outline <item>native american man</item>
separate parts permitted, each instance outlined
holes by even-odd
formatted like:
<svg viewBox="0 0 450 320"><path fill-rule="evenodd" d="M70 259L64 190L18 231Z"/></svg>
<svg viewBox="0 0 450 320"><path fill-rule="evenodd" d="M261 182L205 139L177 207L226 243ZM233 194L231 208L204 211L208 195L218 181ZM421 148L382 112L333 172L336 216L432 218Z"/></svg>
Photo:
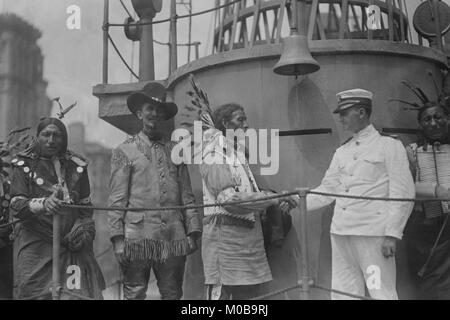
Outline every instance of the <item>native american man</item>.
<svg viewBox="0 0 450 320"><path fill-rule="evenodd" d="M405 231L408 262L419 290L419 299L450 299L450 226L448 222L449 202L421 202L416 204ZM416 194L418 198L450 198L450 150L448 126L449 122L449 112L444 94L438 94L438 99L434 101L430 100L420 88L408 82L403 82L420 100L420 104L401 101L408 104L418 112L417 118L422 135L420 140L407 146L407 149L411 170L415 178Z"/></svg>
<svg viewBox="0 0 450 320"><path fill-rule="evenodd" d="M37 125L37 142L12 160L13 170L11 185L11 208L14 218L20 219L14 230L14 243L15 265L14 271L15 299L50 299L52 282L52 258L53 214L61 214L61 283L63 290L60 299L76 299L68 291L91 298L102 299L102 292L105 288L103 276L93 254L93 242L95 235L95 226L92 209L76 209L64 208L63 203L90 206L90 189L86 160L66 149L68 138L65 125L57 118L45 118ZM73 282L66 280L75 273L78 279Z"/></svg>

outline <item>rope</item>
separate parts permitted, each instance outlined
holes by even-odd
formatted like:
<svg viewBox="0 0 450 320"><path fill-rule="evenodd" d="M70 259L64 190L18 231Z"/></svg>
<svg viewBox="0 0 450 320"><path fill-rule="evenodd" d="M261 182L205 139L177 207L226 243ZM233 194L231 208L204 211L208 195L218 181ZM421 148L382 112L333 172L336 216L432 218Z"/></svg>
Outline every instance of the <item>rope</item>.
<svg viewBox="0 0 450 320"><path fill-rule="evenodd" d="M49 296L50 299L50 293L41 293L39 294L38 294L30 296L24 297L17 300L34 300L41 297L45 296ZM49 288L48 290L50 290Z"/></svg>
<svg viewBox="0 0 450 320"><path fill-rule="evenodd" d="M272 296L273 296L298 288L302 286L298 284L293 286L292 286L279 290L262 295L249 299L250 300L263 300Z"/></svg>
<svg viewBox="0 0 450 320"><path fill-rule="evenodd" d="M363 300L376 300L376 299L369 297L357 295L342 291L324 287L319 285L313 284L311 284L310 287L315 288L321 290L332 292L351 297L356 298ZM296 289L302 287L300 286L302 285L299 284L292 286L279 290L267 293L267 294L262 295L249 299L252 300L263 300L270 297Z"/></svg>
<svg viewBox="0 0 450 320"><path fill-rule="evenodd" d="M214 207L250 203L286 197L293 195L298 195L298 191L293 191L286 193L263 197L258 199L234 201L220 203L196 205L177 206L157 207L120 207L108 206L89 206L79 205L63 204L61 207L73 209L89 209L101 211L158 211L181 210L197 209L209 207ZM306 191L307 194L313 194L331 197L336 197L368 200L381 201L390 201L413 202L425 202L446 201L450 201L450 199L441 198L425 199L402 198L373 197L350 195L346 195L312 191ZM0 226L0 228L8 227L24 220L20 219Z"/></svg>
<svg viewBox="0 0 450 320"><path fill-rule="evenodd" d="M190 43L187 43L177 44L177 46L194 46L198 44L201 44L201 42L194 42ZM153 42L157 43L155 44L164 45L171 45L171 43L169 42L162 42L154 39Z"/></svg>
<svg viewBox="0 0 450 320"><path fill-rule="evenodd" d="M234 4L239 2L242 0L235 0L231 2L221 5L217 7L205 10L190 14L184 15L175 15L175 19L180 19L197 16L200 15L214 11L216 11ZM137 23L133 25L149 25L163 23L168 22L172 20L172 17L167 19L152 21L153 22ZM120 23L122 24L116 23L108 23L107 26L118 27L122 26L126 26L126 24Z"/></svg>
<svg viewBox="0 0 450 320"><path fill-rule="evenodd" d="M200 209L198 208L212 207L241 204L246 203L250 203L280 198L284 198L284 197L297 194L297 192L289 192L291 193L278 194L271 196L264 197L257 199L236 201L232 202L219 203L211 204L195 205L179 206L157 207L138 207L133 208L129 207L99 206L72 205L68 204L63 204L62 207L72 209L89 209L101 211L160 211L179 210ZM6 224L0 226L0 228L5 227L9 225L18 223L24 220L20 219L13 222Z"/></svg>
<svg viewBox="0 0 450 320"><path fill-rule="evenodd" d="M0 225L0 229L10 227L8 226L12 226L24 220L20 219L17 219L19 220L16 220L12 222L4 224L2 224Z"/></svg>
<svg viewBox="0 0 450 320"><path fill-rule="evenodd" d="M116 52L119 56L122 61L127 68L134 77L139 80L139 76L136 75L136 74L131 68L125 60L120 52L117 47L110 35L108 32L108 38L113 46Z"/></svg>
<svg viewBox="0 0 450 320"><path fill-rule="evenodd" d="M3 224L0 225L0 229L10 227L8 226L13 226L18 223L25 221L32 218L34 216L29 216L23 219L18 219L13 221L9 223Z"/></svg>
<svg viewBox="0 0 450 320"><path fill-rule="evenodd" d="M125 5L122 0L120 0L120 2L122 6L130 18L134 18L133 17L130 12Z"/></svg>
<svg viewBox="0 0 450 320"><path fill-rule="evenodd" d="M448 212L447 214L444 221L442 226L437 237L434 242L434 243L425 263L419 271L418 274L419 277L423 277L424 274L433 256L440 239L442 236L444 230L448 222L449 216L450 215Z"/></svg>
<svg viewBox="0 0 450 320"><path fill-rule="evenodd" d="M95 259L99 259L100 258L110 251L112 249L112 245L109 246L109 247L102 252L95 256Z"/></svg>
<svg viewBox="0 0 450 320"><path fill-rule="evenodd" d="M154 39L153 42L160 45L170 45L170 43L168 42L161 42Z"/></svg>
<svg viewBox="0 0 450 320"><path fill-rule="evenodd" d="M356 298L363 300L378 300L371 297L362 296L345 292L339 290L323 287L319 285L315 284L313 284L310 286L321 290L332 292L351 297Z"/></svg>
<svg viewBox="0 0 450 320"><path fill-rule="evenodd" d="M313 191L306 191L307 193L331 197L339 197L344 198L361 199L365 200L384 201L388 201L409 202L431 202L446 201L450 201L450 199L440 198L427 199L413 198L399 198L377 197L360 196L352 195L346 195L329 193Z"/></svg>
<svg viewBox="0 0 450 320"><path fill-rule="evenodd" d="M283 198L292 195L296 195L299 193L295 191L287 193L264 197L256 199L211 204L195 205L179 206L157 207L143 207L139 208L121 207L88 206L63 204L64 208L79 209L90 209L104 211L110 211L114 210L119 211L154 211L177 210L197 209L201 208L222 206L256 202L279 198ZM400 198L373 197L350 195L346 195L312 191L306 191L306 193L332 197L337 197L368 200L381 201L419 202L450 201L450 199L439 198L429 199Z"/></svg>
<svg viewBox="0 0 450 320"><path fill-rule="evenodd" d="M178 206L156 207L137 207L132 208L128 207L118 207L110 206L112 207L96 206L73 205L67 204L63 204L63 208L78 209L90 209L102 211L157 211L180 210L185 210L202 208L209 207L214 207L230 205L234 205L246 203L250 203L268 200L280 198L283 198L287 196L299 194L296 191L287 193L278 194L257 199L236 201L220 203L197 205Z"/></svg>

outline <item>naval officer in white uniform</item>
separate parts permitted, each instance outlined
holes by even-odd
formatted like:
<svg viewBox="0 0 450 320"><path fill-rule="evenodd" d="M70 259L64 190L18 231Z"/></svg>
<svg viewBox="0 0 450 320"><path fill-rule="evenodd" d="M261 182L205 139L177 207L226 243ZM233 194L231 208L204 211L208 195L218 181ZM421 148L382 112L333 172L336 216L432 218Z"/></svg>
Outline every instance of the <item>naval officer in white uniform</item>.
<svg viewBox="0 0 450 320"><path fill-rule="evenodd" d="M398 299L396 288L396 271L395 260L396 244L402 237L404 228L413 206L413 202L379 201L322 196L309 194L307 198L307 207L309 211L326 206L336 201L331 227L332 261L332 289L364 296L366 286L371 296L376 299ZM338 113L344 129L353 133L353 137L336 150L330 165L320 185L314 191L338 194L374 197L403 198L414 198L415 192L413 179L410 172L406 151L401 142L393 138L380 135L370 122L373 93L362 89L354 89L338 93L338 106L334 113ZM348 296L332 293L332 299L350 299Z"/></svg>

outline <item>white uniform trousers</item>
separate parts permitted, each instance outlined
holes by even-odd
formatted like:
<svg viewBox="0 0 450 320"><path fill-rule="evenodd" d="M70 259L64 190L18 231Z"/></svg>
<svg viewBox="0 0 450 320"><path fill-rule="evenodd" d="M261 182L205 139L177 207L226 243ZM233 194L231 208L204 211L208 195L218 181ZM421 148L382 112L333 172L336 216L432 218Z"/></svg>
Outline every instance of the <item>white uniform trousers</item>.
<svg viewBox="0 0 450 320"><path fill-rule="evenodd" d="M386 258L383 255L381 250L384 237L380 236L369 236L341 235L331 234L332 256L332 288L341 291L362 296L365 296L365 287L367 287L369 293L372 298L387 300L398 300L396 288L396 266L394 257ZM355 299L341 294L332 293L330 297L334 300Z"/></svg>

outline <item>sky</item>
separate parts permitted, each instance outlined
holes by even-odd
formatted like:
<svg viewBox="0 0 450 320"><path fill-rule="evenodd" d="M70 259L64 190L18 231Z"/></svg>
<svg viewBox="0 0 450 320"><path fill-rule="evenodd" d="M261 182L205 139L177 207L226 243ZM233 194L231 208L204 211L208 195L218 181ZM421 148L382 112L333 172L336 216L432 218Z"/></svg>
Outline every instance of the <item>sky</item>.
<svg viewBox="0 0 450 320"><path fill-rule="evenodd" d="M0 11L14 13L22 17L41 31L43 36L38 41L44 56L44 77L48 82L47 94L50 98L61 97L61 102L65 107L76 101L78 106L65 117L66 124L79 121L85 123L88 141L100 143L108 147L115 147L123 141L126 134L98 118L98 99L92 95L92 88L102 80L102 44L103 0L0 0ZM213 14L194 16L192 24L192 41L201 41L200 56L209 55L212 39ZM122 54L137 74L139 43L130 41L125 37L122 27L111 28L111 36L117 44ZM110 46L109 63L109 83L126 83L135 81ZM166 79L168 71L168 47L155 44L155 74L157 80ZM110 0L110 23L122 23L128 15L121 5L119 0ZM80 7L81 21L80 29L69 30L65 24L70 15L67 10L72 4ZM154 24L154 39L163 42L168 42L169 23ZM183 19L178 21L178 43L188 43L188 19ZM192 0L192 11L196 12L214 7L215 0ZM163 10L155 16L155 20L169 18L170 0L163 0ZM187 48L179 48L179 67L187 62ZM422 0L407 0L410 15ZM130 12L134 16L131 0L122 0ZM187 14L185 6L178 5L178 15ZM56 114L57 106L53 107L52 115Z"/></svg>
<svg viewBox="0 0 450 320"><path fill-rule="evenodd" d="M92 87L102 82L102 46L103 0L0 0L0 8L1 12L15 13L36 27L43 33L38 42L44 55L44 79L48 81L47 93L50 98L61 97L62 105L67 106L77 101L77 107L70 112L64 119L66 125L72 122L81 121L86 125L87 139L94 142L98 142L109 147L115 147L125 139L126 134L98 118L98 99L92 95ZM138 59L139 43L128 40L125 36L122 27L111 28L111 36L116 43L126 60L131 64L132 60L133 45L135 54L133 69L138 73ZM119 59L110 45L109 64L109 83L125 83L130 82L130 74ZM155 73L158 80L166 78L168 71L168 47L155 44ZM210 15L199 16L193 24L193 41L201 41L206 45L208 34L204 25L209 26L212 16ZM128 15L122 7L119 0L110 0L110 23L123 23ZM80 7L81 19L81 25L79 30L69 30L66 26L66 22L70 15L66 11L71 4ZM163 42L168 42L169 23L154 25L154 39ZM214 0L193 0L193 12L210 8L214 6ZM178 38L179 43L187 43L187 19L179 21ZM163 0L163 7L161 12L156 15L155 20L169 17L170 4L169 0ZM181 48L179 54L179 65L186 63L187 57L187 49ZM122 0L129 11L134 14L130 0ZM187 13L185 6L178 6L179 15ZM56 114L58 108L55 104L51 115ZM200 55L205 55L205 51L201 51Z"/></svg>

